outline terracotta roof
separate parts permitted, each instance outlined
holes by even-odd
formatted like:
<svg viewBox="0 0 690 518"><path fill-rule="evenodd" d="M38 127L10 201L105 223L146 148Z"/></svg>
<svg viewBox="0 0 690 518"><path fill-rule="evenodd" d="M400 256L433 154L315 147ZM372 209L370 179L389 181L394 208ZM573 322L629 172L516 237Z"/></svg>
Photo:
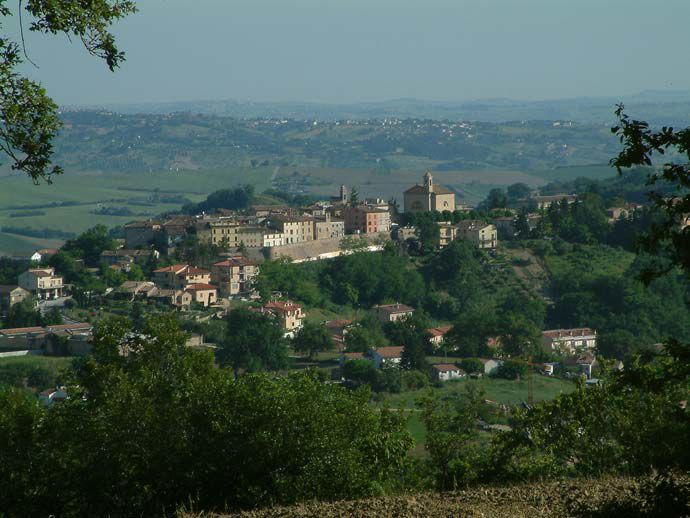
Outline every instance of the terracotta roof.
<svg viewBox="0 0 690 518"><path fill-rule="evenodd" d="M383 359L401 358L404 347L400 346L391 346L387 347L381 347L374 350L380 355Z"/></svg>
<svg viewBox="0 0 690 518"><path fill-rule="evenodd" d="M345 352L344 357L350 360L363 359L364 359L364 353L358 352L352 352L350 353L346 353Z"/></svg>
<svg viewBox="0 0 690 518"><path fill-rule="evenodd" d="M274 301L270 302L263 306L264 309L281 311L282 312L296 310L302 307L298 304L294 303L290 301Z"/></svg>
<svg viewBox="0 0 690 518"><path fill-rule="evenodd" d="M392 314L399 313L411 312L416 311L411 307L403 304L395 303L397 304L379 305L373 307L378 311L382 311L386 313Z"/></svg>
<svg viewBox="0 0 690 518"><path fill-rule="evenodd" d="M180 264L175 264L177 265L173 265L161 268L154 270L154 273L177 273L186 268L188 268L188 265Z"/></svg>
<svg viewBox="0 0 690 518"><path fill-rule="evenodd" d="M187 291L200 291L217 290L217 287L209 284L201 283L196 283L188 285L185 289Z"/></svg>
<svg viewBox="0 0 690 518"><path fill-rule="evenodd" d="M435 337L439 336L443 336L450 331L451 327L452 326L440 326L442 327L431 328L427 329L427 332L431 334L431 335Z"/></svg>
<svg viewBox="0 0 690 518"><path fill-rule="evenodd" d="M572 329L565 329L547 330L542 332L543 337L553 339L574 337L591 336L595 336L597 332L589 328L574 328Z"/></svg>
<svg viewBox="0 0 690 518"><path fill-rule="evenodd" d="M325 325L329 328L337 328L344 327L348 325L352 324L353 320L343 319L337 319L335 320L327 321Z"/></svg>
<svg viewBox="0 0 690 518"><path fill-rule="evenodd" d="M234 267L251 266L256 265L256 262L250 260L245 258L230 258L223 261L218 262L213 264L213 266L222 267Z"/></svg>
<svg viewBox="0 0 690 518"><path fill-rule="evenodd" d="M19 288L19 286L15 285L0 285L0 294L4 294L6 293L8 294L13 291Z"/></svg>
<svg viewBox="0 0 690 518"><path fill-rule="evenodd" d="M39 253L41 255L54 255L58 253L58 250L56 249L40 249L35 251L35 253Z"/></svg>
<svg viewBox="0 0 690 518"><path fill-rule="evenodd" d="M54 272L53 272L46 270L29 270L27 271L37 277L50 277L54 275Z"/></svg>
<svg viewBox="0 0 690 518"><path fill-rule="evenodd" d="M462 369L453 364L435 364L431 367L441 372L457 371L461 371Z"/></svg>

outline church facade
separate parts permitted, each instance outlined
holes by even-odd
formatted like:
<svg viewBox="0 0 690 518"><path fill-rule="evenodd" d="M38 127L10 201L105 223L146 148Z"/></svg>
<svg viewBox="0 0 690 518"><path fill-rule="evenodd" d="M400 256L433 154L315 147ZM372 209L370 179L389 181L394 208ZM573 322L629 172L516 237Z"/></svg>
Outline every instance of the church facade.
<svg viewBox="0 0 690 518"><path fill-rule="evenodd" d="M455 200L455 193L444 186L434 184L433 177L429 171L423 177L424 184L411 187L404 192L404 208L405 212L454 211L456 207Z"/></svg>

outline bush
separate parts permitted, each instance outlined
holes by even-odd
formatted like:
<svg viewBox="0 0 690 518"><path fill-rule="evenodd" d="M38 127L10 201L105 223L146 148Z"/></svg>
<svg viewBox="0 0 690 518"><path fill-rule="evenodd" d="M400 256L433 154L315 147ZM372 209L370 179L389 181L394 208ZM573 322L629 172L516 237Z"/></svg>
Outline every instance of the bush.
<svg viewBox="0 0 690 518"><path fill-rule="evenodd" d="M429 376L425 374L420 371L413 370L411 371L406 371L402 373L401 381L402 389L405 390L418 390L427 387L429 384Z"/></svg>
<svg viewBox="0 0 690 518"><path fill-rule="evenodd" d="M527 367L526 363L522 361L512 360L505 360L502 365L500 365L496 373L496 377L499 377L512 380L524 378L527 374Z"/></svg>
<svg viewBox="0 0 690 518"><path fill-rule="evenodd" d="M460 361L460 367L468 374L479 373L483 372L484 366L482 362L477 358L465 358Z"/></svg>

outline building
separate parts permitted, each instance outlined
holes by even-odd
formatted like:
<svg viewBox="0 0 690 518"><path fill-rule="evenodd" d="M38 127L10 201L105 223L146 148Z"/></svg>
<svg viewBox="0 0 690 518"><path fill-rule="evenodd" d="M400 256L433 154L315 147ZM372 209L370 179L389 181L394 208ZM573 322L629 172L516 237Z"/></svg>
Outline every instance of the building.
<svg viewBox="0 0 690 518"><path fill-rule="evenodd" d="M11 350L36 350L43 349L54 354L73 355L80 355L87 354L90 350L90 344L92 337L93 325L88 323L74 323L39 327L32 327L5 329L0 329L0 349ZM61 350L53 350L53 337L61 337L65 339Z"/></svg>
<svg viewBox="0 0 690 518"><path fill-rule="evenodd" d="M185 292L189 293L192 297L192 301L207 307L216 303L217 299L217 288L213 285L202 283L193 283L185 286Z"/></svg>
<svg viewBox="0 0 690 518"><path fill-rule="evenodd" d="M423 177L424 185L418 184L408 189L404 193L404 211L407 212L454 211L456 207L455 198L455 193L444 186L435 184L431 173L427 172Z"/></svg>
<svg viewBox="0 0 690 518"><path fill-rule="evenodd" d="M380 305L374 306L370 311L380 322L384 323L395 322L401 319L411 316L415 310L411 307L403 304L395 303L397 304Z"/></svg>
<svg viewBox="0 0 690 518"><path fill-rule="evenodd" d="M438 247L443 248L449 244L457 238L458 230L457 226L449 222L440 222L437 224L439 228Z"/></svg>
<svg viewBox="0 0 690 518"><path fill-rule="evenodd" d="M99 260L109 266L114 265L119 265L136 263L141 265L147 263L152 258L156 259L161 255L155 250L133 249L120 249L116 250L106 250L101 253L99 257Z"/></svg>
<svg viewBox="0 0 690 518"><path fill-rule="evenodd" d="M44 268L42 269L30 269L19 276L18 283L20 287L29 292L40 300L46 300L55 299L63 296L64 285L63 284L63 278L56 276L54 268Z"/></svg>
<svg viewBox="0 0 690 518"><path fill-rule="evenodd" d="M163 289L157 288L151 291L148 296L151 299L163 304L170 305L179 309L184 310L189 308L193 301L193 294L187 291L172 289Z"/></svg>
<svg viewBox="0 0 690 518"><path fill-rule="evenodd" d="M400 365L404 348L400 346L391 346L387 347L381 347L371 350L371 356L373 363L376 368L381 368L387 366L396 366Z"/></svg>
<svg viewBox="0 0 690 518"><path fill-rule="evenodd" d="M577 195L569 194L557 194L555 195L537 195L532 198L536 204L538 209L548 209L551 205L560 203L565 199L569 205L577 201Z"/></svg>
<svg viewBox="0 0 690 518"><path fill-rule="evenodd" d="M286 244L284 234L274 229L253 226L251 227L241 227L238 229L237 236L238 246L242 246L248 248L260 248L280 246Z"/></svg>
<svg viewBox="0 0 690 518"><path fill-rule="evenodd" d="M22 301L31 296L31 293L22 287L15 285L0 285L0 308L8 308Z"/></svg>
<svg viewBox="0 0 690 518"><path fill-rule="evenodd" d="M466 373L460 368L453 364L435 364L431 366L432 372L433 377L441 381L448 381L456 379L461 379L466 377Z"/></svg>
<svg viewBox="0 0 690 518"><path fill-rule="evenodd" d="M223 248L236 248L239 246L238 235L238 231L240 227L239 222L232 218L219 218L212 220L202 220L198 222L196 226L197 236L200 242L207 243Z"/></svg>
<svg viewBox="0 0 690 518"><path fill-rule="evenodd" d="M492 224L488 224L480 220L464 220L457 223L457 238L467 240L473 243L482 249L492 249L496 248L498 242L497 231L496 227Z"/></svg>
<svg viewBox="0 0 690 518"><path fill-rule="evenodd" d="M326 327L330 333L337 350L342 351L344 347L344 341L349 329L353 326L353 321L348 319L338 319L325 322Z"/></svg>
<svg viewBox="0 0 690 518"><path fill-rule="evenodd" d="M40 262L49 258L58 253L58 249L38 249L30 257L31 262Z"/></svg>
<svg viewBox="0 0 690 518"><path fill-rule="evenodd" d="M52 406L53 404L65 401L68 397L65 387L57 387L55 388L47 389L39 393L39 399L40 403L47 407Z"/></svg>
<svg viewBox="0 0 690 518"><path fill-rule="evenodd" d="M345 221L338 219L332 219L330 214L326 213L322 216L314 216L314 240L331 239L337 239L342 238L345 234Z"/></svg>
<svg viewBox="0 0 690 518"><path fill-rule="evenodd" d="M291 334L298 330L302 327L302 322L304 315L302 308L299 304L288 301L274 301L268 303L262 307L262 312L267 313L275 317L278 321L280 325L286 332L286 334Z"/></svg>
<svg viewBox="0 0 690 518"><path fill-rule="evenodd" d="M113 295L115 298L133 301L139 299L147 298L150 292L155 289L155 283L148 281L126 281L115 290L114 290Z"/></svg>
<svg viewBox="0 0 690 518"><path fill-rule="evenodd" d="M358 234L389 233L391 229L391 221L390 212L385 209L377 207L370 207L366 205L359 205L354 207L345 207L343 210L345 232Z"/></svg>
<svg viewBox="0 0 690 518"><path fill-rule="evenodd" d="M277 230L283 235L283 244L287 245L314 240L314 218L310 216L297 216L275 215L267 218L268 226Z"/></svg>
<svg viewBox="0 0 690 518"><path fill-rule="evenodd" d="M489 359L484 359L480 358L479 360L483 365L483 375L493 375L497 373L498 369L503 363L501 360Z"/></svg>
<svg viewBox="0 0 690 518"><path fill-rule="evenodd" d="M550 350L558 352L561 354L572 354L580 352L595 350L597 337L596 331L589 328L575 328L573 329L565 329L547 330L542 332L544 347Z"/></svg>
<svg viewBox="0 0 690 518"><path fill-rule="evenodd" d="M126 224L124 228L125 234L125 248L130 249L134 249L140 247L145 247L154 242L159 234L162 230L161 221L157 220L147 220L145 221L139 221Z"/></svg>
<svg viewBox="0 0 690 518"><path fill-rule="evenodd" d="M430 336L429 340L432 345L436 348L440 347L443 343L445 339L446 334L451 330L451 326L442 326L440 327L430 328L426 330Z"/></svg>
<svg viewBox="0 0 690 518"><path fill-rule="evenodd" d="M200 283L203 284L209 284L211 281L211 272L207 270L197 268L187 265L178 264L158 269L153 272L153 281L159 288L177 290L183 289L190 284Z"/></svg>
<svg viewBox="0 0 690 518"><path fill-rule="evenodd" d="M564 357L563 364L568 367L576 367L587 379L591 379L592 377L594 367L599 366L596 358L592 352L588 351L586 352L572 355L565 358Z"/></svg>
<svg viewBox="0 0 690 518"><path fill-rule="evenodd" d="M211 283L217 286L221 296L226 297L231 296L250 291L259 272L259 268L256 263L243 257L233 257L226 260L218 262L212 265L211 270Z"/></svg>

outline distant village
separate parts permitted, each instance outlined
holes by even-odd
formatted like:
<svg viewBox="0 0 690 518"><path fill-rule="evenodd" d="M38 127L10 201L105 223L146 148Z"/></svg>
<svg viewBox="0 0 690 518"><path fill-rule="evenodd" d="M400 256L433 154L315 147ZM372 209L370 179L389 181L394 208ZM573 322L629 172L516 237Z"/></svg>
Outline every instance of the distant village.
<svg viewBox="0 0 690 518"><path fill-rule="evenodd" d="M210 214L181 215L132 222L126 225L119 249L102 251L99 261L110 270L126 272L135 265L172 256L178 246L189 236L194 236L199 244L212 245L220 253L207 269L195 264L170 264L154 269L147 280L126 281L117 287L108 289L105 296L119 301L155 303L183 313L203 307L217 317L225 316L235 300L254 301L253 310L271 317L289 338L302 328L306 315L302 305L290 299L288 294L273 294L270 300L262 300L255 287L263 261L278 259L294 262L325 260L359 251L378 252L387 242L402 243L419 240L419 230L413 226L399 224L398 209L394 203L379 199L360 199L343 184L337 196L299 208L283 205L253 205L242 211L219 210ZM453 191L435 182L432 172L426 172L420 182L404 192L404 213L438 213L447 217L435 222L438 227L435 249L442 249L455 240L465 240L490 253L498 247L499 239L514 237L518 211L488 220L469 218L473 209L458 204ZM43 354L85 355L95 326L89 323L75 321L53 326L0 329L0 355ZM51 267L37 266L19 274L16 285L0 286L0 304L6 309L32 296L43 309L62 304L70 298L71 286L64 282L60 272ZM589 328L543 330L543 345L587 378L591 378L596 359L597 331ZM373 347L367 352L348 352L344 346L346 336L354 323L350 320L324 321L344 362L355 359L370 361L376 368L400 364L403 347ZM573 203L578 197L568 193L544 196L534 192L523 204L535 210L525 214L530 229L537 225L544 210L553 204ZM415 312L415 308L398 303L371 307L368 312L384 324L408 317ZM455 363L432 364L433 377L441 382L469 375ZM440 350L450 326L427 329L433 348ZM503 359L482 358L482 374L490 375L498 369ZM28 259L36 265L43 264L57 250L38 250ZM612 222L636 207L609 209ZM538 365L543 374L552 375L557 362ZM189 346L205 346L203 336L192 335ZM454 223L450 216L459 213L467 216ZM489 343L490 348L499 349L497 337Z"/></svg>

